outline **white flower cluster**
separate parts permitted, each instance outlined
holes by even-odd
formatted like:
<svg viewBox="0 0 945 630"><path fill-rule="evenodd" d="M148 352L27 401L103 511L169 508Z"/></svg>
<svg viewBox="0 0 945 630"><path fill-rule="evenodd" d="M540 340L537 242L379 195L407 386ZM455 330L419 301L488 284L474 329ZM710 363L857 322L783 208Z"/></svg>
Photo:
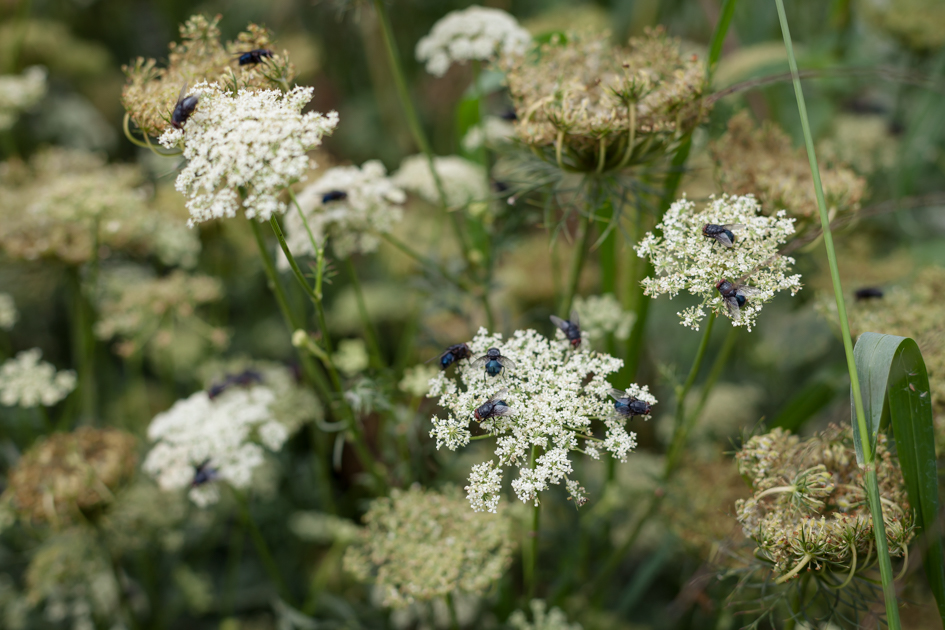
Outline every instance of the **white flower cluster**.
<svg viewBox="0 0 945 630"><path fill-rule="evenodd" d="M519 25L513 16L499 9L472 6L466 9L451 12L435 23L429 34L418 42L415 52L417 60L426 64L426 70L436 76L443 76L453 63L463 63L469 60L489 61L497 52L506 55L523 54L528 48L532 39L530 33Z"/></svg>
<svg viewBox="0 0 945 630"><path fill-rule="evenodd" d="M7 406L35 407L39 405L52 406L59 402L76 388L76 374L71 370L57 371L51 363L41 361L42 352L38 347L18 353L14 359L7 360L0 368L0 403Z"/></svg>
<svg viewBox="0 0 945 630"><path fill-rule="evenodd" d="M440 371L438 367L430 364L420 364L406 368L403 376L398 385L398 389L415 397L425 397L429 391L429 384L431 379Z"/></svg>
<svg viewBox="0 0 945 630"><path fill-rule="evenodd" d="M470 153L477 151L484 145L488 147L510 142L516 135L515 127L512 123L497 116L487 116L481 123L470 128L464 136L461 143L464 150Z"/></svg>
<svg viewBox="0 0 945 630"><path fill-rule="evenodd" d="M277 90L239 91L236 95L215 83L200 82L190 90L189 95L200 95L197 107L182 129L168 128L158 141L167 148L181 147L188 162L176 179L176 189L188 197L187 207L191 214L190 225L215 218L234 217L241 204L239 195L246 194L241 203L247 218L269 219L272 215L284 213L287 205L279 199L280 193L293 182L302 180L312 163L306 152L321 144L322 136L332 133L338 122L338 113L301 112L312 98L313 88L296 87L284 94Z"/></svg>
<svg viewBox="0 0 945 630"><path fill-rule="evenodd" d="M28 109L40 101L46 93L47 87L46 81L47 77L46 69L41 66L32 66L25 69L21 75L6 75L0 76L0 131L11 128L21 112Z"/></svg>
<svg viewBox="0 0 945 630"><path fill-rule="evenodd" d="M487 199L490 194L484 169L479 165L458 156L443 156L434 158L434 168L443 187L447 204L450 209L463 207L474 201ZM428 202L435 205L440 203L439 191L425 155L418 154L404 159L393 177L394 184L416 194Z"/></svg>
<svg viewBox="0 0 945 630"><path fill-rule="evenodd" d="M12 329L18 320L19 314L16 308L14 299L10 294L4 293L0 293L0 329L8 331Z"/></svg>
<svg viewBox="0 0 945 630"><path fill-rule="evenodd" d="M475 368L466 360L458 363L455 380L440 372L431 380L429 397L439 397L439 405L447 411L447 418L434 417L430 435L436 439L438 448L444 446L452 450L468 444L472 435L468 427L476 409L503 389L508 390L501 398L515 413L482 420L478 427L496 438L495 460L474 466L466 490L473 510L495 512L500 496L503 466L516 465L520 475L511 485L522 502L538 502L538 493L569 479L572 469L567 453L576 449L598 459L603 448L622 462L636 445L635 434L626 432L624 419L615 413L606 376L620 368L623 361L605 354L572 350L568 344L548 339L533 330L518 330L506 341L482 328L468 345L476 358L494 346L515 363L515 369L505 368L498 377L489 377L482 368ZM645 387L631 385L627 390L634 396L651 404L656 402ZM592 436L593 419L601 419L605 428L604 439ZM579 484L567 484L568 490L581 491ZM529 461L534 451L534 462Z"/></svg>
<svg viewBox="0 0 945 630"><path fill-rule="evenodd" d="M400 205L407 199L405 193L388 178L383 164L377 160L370 160L361 167L345 166L328 169L319 179L299 193L297 199L303 218L298 211L289 211L285 218L286 240L294 255L316 255L312 243L313 238L319 245L330 237L333 250L338 257L345 258L354 253L370 253L377 249L379 242L378 234L389 233L402 216ZM283 264L288 265L283 255Z"/></svg>
<svg viewBox="0 0 945 630"><path fill-rule="evenodd" d="M626 340L629 336L636 317L633 312L624 310L617 298L611 292L600 296L576 297L574 308L578 314L583 338L590 340L600 339L612 333L617 340Z"/></svg>
<svg viewBox="0 0 945 630"><path fill-rule="evenodd" d="M783 209L770 217L761 214L761 206L752 195L712 197L704 211L697 212L695 203L684 198L673 204L656 227L662 234L648 233L635 249L641 258L649 258L658 276L642 280L646 295L652 297L664 294L674 297L682 290L701 297L701 303L678 313L684 325L697 330L708 309L731 316L716 285L723 280L752 287L756 289L732 320L732 325L744 325L750 331L764 303L770 301L776 291L789 290L793 296L801 287L800 275L787 275L795 259L778 255L779 246L785 243L794 232L794 219L786 218ZM736 229L733 247L725 247L714 239L704 236L702 230L706 224L724 225L739 224L744 227Z"/></svg>
<svg viewBox="0 0 945 630"><path fill-rule="evenodd" d="M274 418L271 409L276 396L269 387L258 385L248 388L231 388L211 399L205 391L200 391L185 399L178 400L170 409L155 416L148 429L148 438L156 443L148 454L142 469L155 478L162 490L176 490L190 487L189 496L201 508L219 500L219 489L215 483L193 484L196 467L204 463L220 479L239 489L249 488L255 470L264 463L264 446L272 451L278 451L290 435L286 427Z"/></svg>

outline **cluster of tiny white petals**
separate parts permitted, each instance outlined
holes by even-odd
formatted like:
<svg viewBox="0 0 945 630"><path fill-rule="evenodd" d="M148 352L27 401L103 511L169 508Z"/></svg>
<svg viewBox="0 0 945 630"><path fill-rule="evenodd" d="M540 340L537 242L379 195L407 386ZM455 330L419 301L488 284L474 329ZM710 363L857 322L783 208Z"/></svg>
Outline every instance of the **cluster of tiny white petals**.
<svg viewBox="0 0 945 630"><path fill-rule="evenodd" d="M170 409L155 416L148 429L148 438L155 443L143 465L143 470L155 478L163 490L172 491L190 487L189 498L201 507L217 502L220 489L212 482L193 487L195 467L206 462L208 469L215 471L218 478L239 489L249 488L255 470L264 463L264 448L278 452L290 435L286 427L273 417L272 406L276 399L271 388L258 385L248 388L231 388L211 399L205 391L200 391L185 399L178 400Z"/></svg>
<svg viewBox="0 0 945 630"><path fill-rule="evenodd" d="M68 370L57 372L54 366L41 360L42 353L39 347L17 353L16 358L8 359L0 368L0 403L7 406L35 407L39 405L52 406L59 402L76 388L76 377L75 372Z"/></svg>
<svg viewBox="0 0 945 630"><path fill-rule="evenodd" d="M383 164L377 160L370 160L359 167L345 166L328 169L320 178L300 192L297 197L299 207L306 220L294 209L286 214L285 225L287 242L294 255L315 254L312 243L312 237L320 246L328 237L336 255L343 258L355 253L370 253L377 249L379 242L378 234L389 233L402 216L400 205L407 199L405 193L388 178ZM335 192L345 193L345 198L325 201L325 194ZM282 262L287 266L287 261L283 255Z"/></svg>
<svg viewBox="0 0 945 630"><path fill-rule="evenodd" d="M473 6L466 9L451 12L435 23L429 34L418 42L415 52L417 60L426 64L426 70L436 76L443 76L453 63L463 63L470 60L488 61L497 54L510 55L521 54L527 51L532 39L530 33L519 25L514 17L502 10Z"/></svg>
<svg viewBox="0 0 945 630"><path fill-rule="evenodd" d="M433 417L431 434L438 446L454 450L467 444L472 436L468 425L474 418L474 411L503 388L508 392L502 399L515 413L482 420L478 427L496 438L495 459L474 467L466 491L473 510L495 511L500 496L502 467L514 464L519 470L519 477L513 481L512 488L522 502L537 503L540 492L569 479L572 472L568 451L604 448L623 462L635 443L635 436L625 430L625 418L618 416L608 393L612 386L605 378L623 365L621 360L602 353L574 350L566 343L548 339L533 330L517 330L508 340L481 328L469 345L474 357L480 356L493 346L515 363L515 369L505 368L499 376L489 377L482 368L474 368L468 360L460 361L455 369L455 379L441 371L431 380L429 397L438 397L439 405L448 412L446 418ZM631 385L627 390L634 396L652 404L656 402L645 387ZM604 440L593 436L592 422L599 418L605 426ZM534 446L538 450L534 462L529 461Z"/></svg>
<svg viewBox="0 0 945 630"><path fill-rule="evenodd" d="M8 331L12 329L18 320L19 314L16 308L14 299L10 294L4 293L0 293L0 329Z"/></svg>
<svg viewBox="0 0 945 630"><path fill-rule="evenodd" d="M40 101L46 93L47 85L46 81L47 75L46 69L41 66L32 66L25 69L21 75L0 75L0 131L8 129L15 123L20 113L28 109Z"/></svg>
<svg viewBox="0 0 945 630"><path fill-rule="evenodd" d="M458 156L443 156L434 158L434 167L442 185L448 207L453 208L463 207L474 201L487 199L490 194L484 169L479 165ZM436 181L430 169L427 157L421 153L404 159L393 177L394 184L416 194L431 204L440 204L440 197Z"/></svg>
<svg viewBox="0 0 945 630"><path fill-rule="evenodd" d="M214 83L200 82L190 90L189 95L199 95L198 106L182 129L168 128L158 140L167 148L181 147L188 162L176 179L176 188L188 198L187 207L191 214L190 225L217 218L234 217L241 205L240 196L245 195L242 205L246 217L267 220L272 216L286 212L286 204L278 197L290 183L302 180L312 163L306 152L321 144L323 136L332 132L338 123L338 113L301 112L312 98L313 88L296 87L284 94L277 90L240 90L235 94Z"/></svg>
<svg viewBox="0 0 945 630"><path fill-rule="evenodd" d="M608 334L613 334L617 340L626 340L629 336L636 317L633 312L624 310L617 298L611 292L598 296L576 297L574 309L578 312L582 337L589 340L601 339Z"/></svg>
<svg viewBox="0 0 945 630"><path fill-rule="evenodd" d="M673 299L682 289L702 298L700 304L678 313L683 325L698 330L707 310L730 315L716 286L721 279L753 287L760 292L751 296L740 310L739 317L732 319L732 325L744 325L750 331L764 303L770 301L776 291L789 290L793 296L801 287L800 274L789 275L794 258L778 255L778 250L794 232L794 219L786 217L783 210L772 216L762 216L760 203L751 195L712 197L704 211L697 212L695 203L684 198L673 204L656 227L660 234L649 232L635 249L641 258L649 258L658 275L643 280L646 295L653 297L666 293ZM728 248L702 234L704 224L741 224L746 227L735 231L734 247Z"/></svg>
<svg viewBox="0 0 945 630"><path fill-rule="evenodd" d="M510 142L514 138L516 133L514 125L508 121L496 116L487 116L481 123L470 128L464 136L461 143L464 150L470 153L477 151L484 145L488 147Z"/></svg>

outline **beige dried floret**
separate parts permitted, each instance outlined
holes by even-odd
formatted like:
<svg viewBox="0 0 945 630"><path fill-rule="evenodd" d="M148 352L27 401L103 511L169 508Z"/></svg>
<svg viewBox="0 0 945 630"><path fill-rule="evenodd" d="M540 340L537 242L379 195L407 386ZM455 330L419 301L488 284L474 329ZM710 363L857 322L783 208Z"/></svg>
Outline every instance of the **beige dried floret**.
<svg viewBox="0 0 945 630"><path fill-rule="evenodd" d="M601 35L571 35L542 45L537 56L513 57L503 60L510 92L518 117L515 130L524 143L543 152L544 157L570 169L582 171L603 171L649 162L665 154L679 138L704 120L707 112L701 97L706 87L705 63L695 55L687 57L680 52L679 41L666 35L664 28L649 29L643 37L631 38L626 47L614 47Z"/></svg>
<svg viewBox="0 0 945 630"><path fill-rule="evenodd" d="M730 119L727 132L710 146L710 153L717 166L717 177L722 190L727 194L754 194L769 213L782 208L798 220L798 233L807 225L818 222L818 208L808 159L804 148L794 148L788 135L773 123L766 121L758 128L748 112L743 110ZM840 162L829 165L821 164L820 173L829 216L831 220L842 214L857 212L866 191L866 181Z"/></svg>
<svg viewBox="0 0 945 630"><path fill-rule="evenodd" d="M87 518L92 511L113 501L115 492L133 477L137 462L136 441L133 435L116 429L101 429L82 427L70 433L55 433L41 440L28 450L9 474L7 488L0 500L8 502L21 518L57 526L81 520L80 512Z"/></svg>
<svg viewBox="0 0 945 630"><path fill-rule="evenodd" d="M128 80L122 91L122 102L132 121L144 132L152 136L159 136L168 126L180 92L185 83L192 85L204 81L211 83L216 82L242 89L288 89L296 71L288 59L288 52L272 50L272 58L265 58L258 64L237 65L239 54L258 49L271 50L271 37L268 30L253 23L232 42L220 43L219 14L211 20L196 14L180 26L181 42L172 42L169 46L168 64L166 68L158 68L156 60L139 57L130 65L122 66Z"/></svg>

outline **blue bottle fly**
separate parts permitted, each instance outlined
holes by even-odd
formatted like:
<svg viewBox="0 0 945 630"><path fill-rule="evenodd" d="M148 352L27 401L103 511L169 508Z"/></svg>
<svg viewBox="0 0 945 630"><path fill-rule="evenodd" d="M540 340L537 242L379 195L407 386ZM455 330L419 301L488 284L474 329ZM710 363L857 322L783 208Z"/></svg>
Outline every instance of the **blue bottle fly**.
<svg viewBox="0 0 945 630"><path fill-rule="evenodd" d="M173 127L181 130L186 122L194 112L199 101L199 95L185 96L189 83L185 83L181 90L177 101L171 115L170 122Z"/></svg>
<svg viewBox="0 0 945 630"><path fill-rule="evenodd" d="M434 358L438 359L441 369L445 370L456 361L470 358L472 354L471 351L466 343L462 343L449 346L440 356ZM433 361L431 359L426 362Z"/></svg>
<svg viewBox="0 0 945 630"><path fill-rule="evenodd" d="M345 191L337 190L333 190L327 192L322 195L322 203L325 204L335 201L338 201L346 199L348 195Z"/></svg>
<svg viewBox="0 0 945 630"><path fill-rule="evenodd" d="M265 49L256 49L249 51L237 54L239 66L259 64L265 58L272 58L273 54L271 50Z"/></svg>
<svg viewBox="0 0 945 630"><path fill-rule="evenodd" d="M740 317L740 310L747 302L747 297L761 293L761 290L750 286L734 283L724 279L715 284L732 318L737 321Z"/></svg>
<svg viewBox="0 0 945 630"><path fill-rule="evenodd" d="M478 407L474 412L474 416L477 421L484 421L494 417L503 416L514 415L515 411L507 405L503 398L507 395L508 391L504 388L499 391L487 401Z"/></svg>
<svg viewBox="0 0 945 630"><path fill-rule="evenodd" d="M194 477L192 481L192 487L198 487L207 483L217 480L219 475L217 470L209 466L210 459L208 459L195 467Z"/></svg>
<svg viewBox="0 0 945 630"><path fill-rule="evenodd" d="M705 224L702 229L703 236L713 239L730 249L734 246L735 238L734 231L746 227L742 224L729 224L723 225L709 224Z"/></svg>
<svg viewBox="0 0 945 630"><path fill-rule="evenodd" d="M211 386L207 391L208 397L212 400L234 385L239 386L246 387L255 383L262 383L263 379L261 374L255 370L248 369L236 374L227 375L224 380Z"/></svg>
<svg viewBox="0 0 945 630"><path fill-rule="evenodd" d="M487 374L491 377L497 376L502 372L503 368L515 369L515 363L507 357L502 356L499 349L494 347L488 349L486 354L478 358L472 363L473 367L478 368L484 367Z"/></svg>
<svg viewBox="0 0 945 630"><path fill-rule="evenodd" d="M641 400L622 390L616 389L611 389L608 394L615 399L615 412L622 417L628 417L649 415L651 411L651 406L645 401Z"/></svg>
<svg viewBox="0 0 945 630"><path fill-rule="evenodd" d="M564 320L554 315L550 316L551 321L560 329L562 330L572 346L576 348L580 345L582 340L578 313L572 309L569 320Z"/></svg>

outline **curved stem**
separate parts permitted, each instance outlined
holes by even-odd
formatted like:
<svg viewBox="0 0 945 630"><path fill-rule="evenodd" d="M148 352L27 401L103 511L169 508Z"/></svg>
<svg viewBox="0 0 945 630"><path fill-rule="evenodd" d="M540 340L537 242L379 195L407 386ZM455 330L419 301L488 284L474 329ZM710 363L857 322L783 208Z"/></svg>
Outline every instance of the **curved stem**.
<svg viewBox="0 0 945 630"><path fill-rule="evenodd" d="M316 295L313 288L309 285L294 256L289 248L283 232L276 216L274 214L269 221L271 227L277 238L283 252L298 283L309 297L314 301L320 301Z"/></svg>
<svg viewBox="0 0 945 630"><path fill-rule="evenodd" d="M807 553L804 558L789 572L775 580L775 584L781 584L789 580L798 574L810 561L814 557Z"/></svg>
<svg viewBox="0 0 945 630"><path fill-rule="evenodd" d="M572 255L571 264L569 271L568 283L566 287L566 292L561 305L561 313L566 316L570 312L573 301L576 294L580 279L580 275L586 258L587 247L590 235L590 215L581 215L577 234L575 240L575 249Z"/></svg>

